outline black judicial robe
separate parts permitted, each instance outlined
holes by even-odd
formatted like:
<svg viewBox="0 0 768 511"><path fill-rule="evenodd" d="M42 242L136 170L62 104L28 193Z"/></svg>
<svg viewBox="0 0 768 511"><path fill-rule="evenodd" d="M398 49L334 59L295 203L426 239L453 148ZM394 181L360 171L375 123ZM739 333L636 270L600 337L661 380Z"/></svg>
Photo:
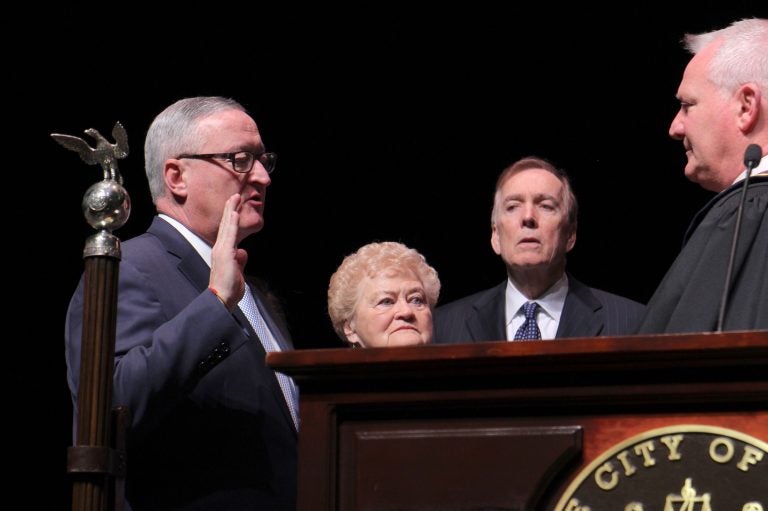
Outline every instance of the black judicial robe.
<svg viewBox="0 0 768 511"><path fill-rule="evenodd" d="M639 333L670 333L715 331L717 324L739 203L743 189L743 180L715 196L694 218L686 234L683 248L647 305L645 316L639 328ZM741 231L731 278L731 289L723 324L723 331L768 329L768 175L762 174L751 177L742 216Z"/></svg>

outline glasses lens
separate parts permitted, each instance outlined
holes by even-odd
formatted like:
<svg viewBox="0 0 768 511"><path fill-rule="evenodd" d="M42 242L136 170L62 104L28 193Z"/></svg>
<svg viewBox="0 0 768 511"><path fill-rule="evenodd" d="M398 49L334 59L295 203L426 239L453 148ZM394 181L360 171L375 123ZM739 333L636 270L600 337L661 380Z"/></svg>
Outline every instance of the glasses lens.
<svg viewBox="0 0 768 511"><path fill-rule="evenodd" d="M234 154L234 156L232 160L232 164L235 171L241 173L246 173L250 171L253 165L254 159L254 154L247 152L239 152Z"/></svg>
<svg viewBox="0 0 768 511"><path fill-rule="evenodd" d="M259 161L264 167L267 173L271 173L275 168L277 156L276 153L269 152L259 155Z"/></svg>

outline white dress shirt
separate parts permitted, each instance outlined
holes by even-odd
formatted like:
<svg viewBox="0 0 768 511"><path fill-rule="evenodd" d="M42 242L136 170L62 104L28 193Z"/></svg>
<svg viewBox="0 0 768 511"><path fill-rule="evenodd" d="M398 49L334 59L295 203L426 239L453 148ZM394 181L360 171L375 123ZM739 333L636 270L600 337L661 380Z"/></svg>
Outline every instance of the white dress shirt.
<svg viewBox="0 0 768 511"><path fill-rule="evenodd" d="M536 314L536 319L541 335L542 340L549 340L554 339L556 335L569 286L567 277L565 274L542 295L534 300L530 300L517 289L512 281L508 279L505 295L505 312L507 340L514 340L515 333L524 322L525 318L521 308L525 303L530 301L538 303L539 307Z"/></svg>

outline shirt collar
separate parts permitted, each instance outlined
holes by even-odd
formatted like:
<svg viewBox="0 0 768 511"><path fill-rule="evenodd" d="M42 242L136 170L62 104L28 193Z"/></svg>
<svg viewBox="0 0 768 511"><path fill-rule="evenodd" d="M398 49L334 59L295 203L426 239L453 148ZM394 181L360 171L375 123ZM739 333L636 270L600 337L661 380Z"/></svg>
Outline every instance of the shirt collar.
<svg viewBox="0 0 768 511"><path fill-rule="evenodd" d="M552 286L539 297L534 300L530 300L517 289L512 280L508 278L505 294L505 304L506 322L508 325L517 314L521 314L520 308L528 301L534 301L539 304L540 310L555 321L559 321L563 309L566 296L569 288L567 276L565 273Z"/></svg>

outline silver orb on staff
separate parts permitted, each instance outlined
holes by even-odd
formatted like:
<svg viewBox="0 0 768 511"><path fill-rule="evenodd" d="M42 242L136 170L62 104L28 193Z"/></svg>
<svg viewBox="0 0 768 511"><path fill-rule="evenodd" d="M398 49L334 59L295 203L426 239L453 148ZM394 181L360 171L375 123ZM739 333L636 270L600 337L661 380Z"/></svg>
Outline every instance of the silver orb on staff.
<svg viewBox="0 0 768 511"><path fill-rule="evenodd" d="M98 232L85 243L84 256L95 255L106 255L119 256L119 240L109 233L124 225L130 214L130 196L122 184L123 180L118 168L117 160L125 157L129 154L127 134L120 122L116 122L112 130L112 135L115 141L111 143L92 127L84 132L96 141L96 146L92 147L84 139L71 135L51 133L52 138L64 147L78 153L81 159L88 165L100 165L103 172L103 179L93 185L86 191L82 203L82 210L87 222Z"/></svg>
<svg viewBox="0 0 768 511"><path fill-rule="evenodd" d="M123 509L126 464L124 451L128 412L125 406L112 407L114 354L115 348L119 264L121 257L120 241L111 231L123 226L130 214L130 198L123 185L116 161L128 155L127 133L118 121L111 132L115 142L111 143L95 129L88 129L84 132L97 142L94 147L79 137L61 134L52 134L53 139L66 148L77 153L87 165L100 165L103 172L103 179L89 187L82 200L82 210L87 221L97 232L86 239L83 252L85 263L82 347L80 367L80 385L78 389L75 444L68 449L67 470L73 476L72 511L104 511L108 509Z"/></svg>

